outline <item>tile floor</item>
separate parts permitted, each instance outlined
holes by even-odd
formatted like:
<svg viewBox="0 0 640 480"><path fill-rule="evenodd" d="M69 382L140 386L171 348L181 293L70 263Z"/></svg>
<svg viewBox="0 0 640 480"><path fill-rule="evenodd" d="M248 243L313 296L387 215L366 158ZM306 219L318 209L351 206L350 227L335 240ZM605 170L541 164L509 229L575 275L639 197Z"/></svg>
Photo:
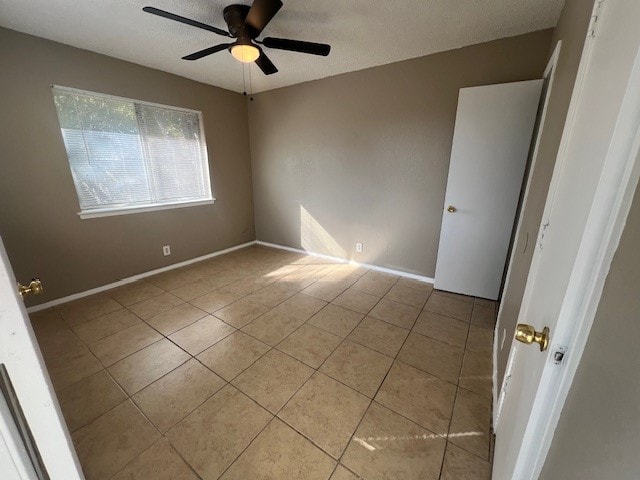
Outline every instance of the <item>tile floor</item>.
<svg viewBox="0 0 640 480"><path fill-rule="evenodd" d="M365 269L280 250L251 247L32 315L32 323L87 479L131 479L426 480L485 480L490 478L491 347L495 303L433 290L431 285Z"/></svg>

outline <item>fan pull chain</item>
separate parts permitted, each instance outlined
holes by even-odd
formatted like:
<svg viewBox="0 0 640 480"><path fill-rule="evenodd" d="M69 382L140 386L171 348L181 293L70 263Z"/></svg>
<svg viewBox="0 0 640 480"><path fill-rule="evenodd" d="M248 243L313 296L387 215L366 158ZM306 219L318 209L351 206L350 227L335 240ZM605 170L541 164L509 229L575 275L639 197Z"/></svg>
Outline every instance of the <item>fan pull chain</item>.
<svg viewBox="0 0 640 480"><path fill-rule="evenodd" d="M243 95L253 101L252 89L251 74L251 69L249 64L242 64L243 84ZM247 82L245 74L245 67L248 69L249 88L247 91Z"/></svg>
<svg viewBox="0 0 640 480"><path fill-rule="evenodd" d="M242 74L243 82L243 94L246 98L247 94L246 88L245 71L245 64L243 63L241 63Z"/></svg>

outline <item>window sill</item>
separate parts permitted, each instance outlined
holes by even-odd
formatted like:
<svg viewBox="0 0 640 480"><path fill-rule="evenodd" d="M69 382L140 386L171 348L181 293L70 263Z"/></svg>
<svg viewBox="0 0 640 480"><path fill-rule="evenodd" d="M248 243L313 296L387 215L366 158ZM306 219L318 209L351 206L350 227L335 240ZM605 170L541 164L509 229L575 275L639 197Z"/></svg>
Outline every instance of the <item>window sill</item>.
<svg viewBox="0 0 640 480"><path fill-rule="evenodd" d="M161 205L139 206L134 207L112 208L77 212L81 219L86 219L102 217L122 215L139 213L156 211L180 208L214 204L216 198L211 199Z"/></svg>

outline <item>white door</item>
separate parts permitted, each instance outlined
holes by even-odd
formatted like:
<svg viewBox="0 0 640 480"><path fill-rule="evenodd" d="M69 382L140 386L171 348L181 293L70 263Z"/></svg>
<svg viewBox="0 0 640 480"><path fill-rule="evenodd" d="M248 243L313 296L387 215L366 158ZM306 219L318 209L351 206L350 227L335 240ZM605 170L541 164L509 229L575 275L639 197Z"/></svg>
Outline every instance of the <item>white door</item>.
<svg viewBox="0 0 640 480"><path fill-rule="evenodd" d="M499 292L537 113L543 79L502 84L460 89L456 118L435 276L436 289L496 300Z"/></svg>
<svg viewBox="0 0 640 480"><path fill-rule="evenodd" d="M640 38L640 1L622 0L618 2L596 2L594 16L597 20L597 30L587 38L555 167L517 323L532 325L538 333L545 327L550 328L550 342L547 351L541 351L537 344L526 345L516 341L512 342L508 367L495 411L496 441L493 474L493 480L532 480L538 478L552 440L554 431L585 345L598 304L607 272L621 234L637 183L640 166Z"/></svg>
<svg viewBox="0 0 640 480"><path fill-rule="evenodd" d="M8 382L3 382L3 388L0 392L0 469L0 478L34 479L45 478L40 472L42 467L51 479L75 480L83 477L64 421L21 297L18 293L17 286L3 243L0 238L0 375L8 377L15 397L5 389ZM20 421L13 418L20 410L33 440L41 461L33 460L28 451L34 447L20 437L27 430L19 427Z"/></svg>

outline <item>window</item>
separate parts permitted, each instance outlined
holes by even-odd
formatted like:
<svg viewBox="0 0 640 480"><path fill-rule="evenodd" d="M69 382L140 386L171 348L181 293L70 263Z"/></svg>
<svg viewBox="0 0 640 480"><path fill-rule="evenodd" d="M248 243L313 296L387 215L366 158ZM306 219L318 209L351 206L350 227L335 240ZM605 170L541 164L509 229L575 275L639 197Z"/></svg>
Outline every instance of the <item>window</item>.
<svg viewBox="0 0 640 480"><path fill-rule="evenodd" d="M53 94L63 138L80 205L80 216L84 218L207 203L213 203L205 142L202 133L201 112L54 86Z"/></svg>

